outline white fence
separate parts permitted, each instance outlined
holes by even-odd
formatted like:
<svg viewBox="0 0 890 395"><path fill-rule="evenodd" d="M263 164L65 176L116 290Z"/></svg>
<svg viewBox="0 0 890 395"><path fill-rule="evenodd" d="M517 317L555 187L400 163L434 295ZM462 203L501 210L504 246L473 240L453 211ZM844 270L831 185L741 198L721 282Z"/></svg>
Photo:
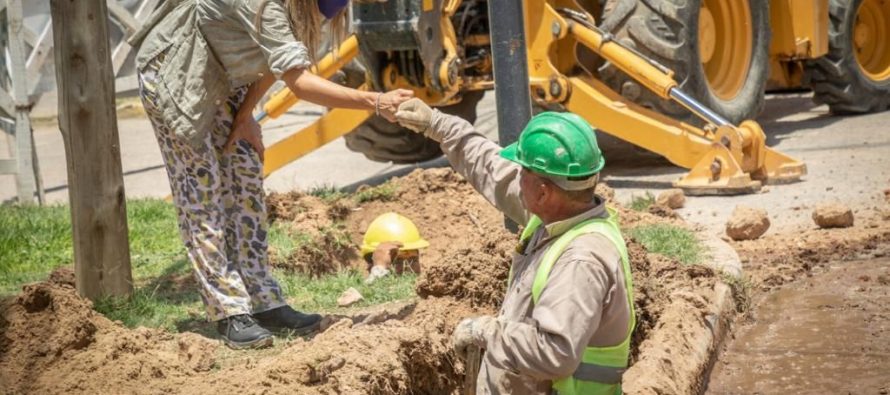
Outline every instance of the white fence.
<svg viewBox="0 0 890 395"><path fill-rule="evenodd" d="M55 71L53 66L52 29L49 0L0 0L0 92L0 127L8 140L10 159L0 159L0 174L15 174L19 202L33 202L36 193L39 201L43 203L43 196L30 122L30 110L44 93L55 90ZM134 75L132 48L123 40L129 33L137 29L162 0L107 0L109 16L109 34L112 62L118 82L117 91L134 89L133 78L120 78Z"/></svg>

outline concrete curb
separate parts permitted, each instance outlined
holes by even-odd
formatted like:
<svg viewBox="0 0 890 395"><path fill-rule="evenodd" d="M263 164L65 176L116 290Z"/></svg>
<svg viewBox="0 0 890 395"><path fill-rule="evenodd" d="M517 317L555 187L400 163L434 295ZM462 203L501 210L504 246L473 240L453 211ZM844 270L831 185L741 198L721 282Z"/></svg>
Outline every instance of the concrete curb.
<svg viewBox="0 0 890 395"><path fill-rule="evenodd" d="M697 237L704 247L709 250L709 259L706 265L716 270L734 278L741 278L743 272L741 262L737 253L730 245L720 238L706 232L698 232Z"/></svg>
<svg viewBox="0 0 890 395"><path fill-rule="evenodd" d="M711 310L705 318L710 330L709 336L700 337L695 339L696 349L703 353L705 364L698 373L699 379L699 385L696 393L702 394L707 387L708 381L717 358L717 354L724 341L732 323L732 317L736 307L731 288L721 279L714 286L714 302L711 306ZM728 243L708 232L699 232L702 243L711 253L709 266L733 278L738 279L742 277L742 262L737 252Z"/></svg>
<svg viewBox="0 0 890 395"><path fill-rule="evenodd" d="M699 372L699 385L696 393L700 394L704 393L712 370L717 358L719 349L723 344L730 327L736 306L731 287L721 279L714 286L714 302L711 310L705 318L710 328L710 336L694 339L700 349L707 351L706 363ZM743 274L741 261L736 250L723 240L707 232L700 232L699 234L705 247L709 249L711 253L710 266L726 275L739 280Z"/></svg>
<svg viewBox="0 0 890 395"><path fill-rule="evenodd" d="M706 361L697 374L699 384L696 393L703 394L706 388L712 370L717 358L719 349L722 347L730 328L735 308L735 303L731 288L726 284L721 281L715 285L715 299L712 310L705 318L709 324L710 328L710 336L695 339L698 349L706 350L707 354Z"/></svg>
<svg viewBox="0 0 890 395"><path fill-rule="evenodd" d="M626 393L648 394L665 393L702 394L706 388L709 376L717 358L718 351L727 336L735 309L735 303L732 288L719 277L713 288L713 294L708 296L708 302L703 319L704 325L697 324L690 326L694 322L702 322L687 316L669 321L659 322L658 327L662 330L673 327L680 328L684 327L688 330L685 335L678 337L654 332L649 336L656 339L654 346L644 349L640 359L625 375L624 386ZM742 273L740 259L733 248L718 238L699 232L698 237L709 250L709 267L734 278L740 277ZM672 363L681 358L685 363Z"/></svg>

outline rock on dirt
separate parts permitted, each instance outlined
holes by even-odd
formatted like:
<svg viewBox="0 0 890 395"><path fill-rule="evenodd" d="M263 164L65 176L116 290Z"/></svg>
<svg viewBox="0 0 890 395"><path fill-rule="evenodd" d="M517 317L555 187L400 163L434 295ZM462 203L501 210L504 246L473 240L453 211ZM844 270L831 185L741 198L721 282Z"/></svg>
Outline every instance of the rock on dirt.
<svg viewBox="0 0 890 395"><path fill-rule="evenodd" d="M359 292L359 291L352 287L343 292L337 300L338 305L341 307L347 307L352 305L362 300L363 300L363 296Z"/></svg>
<svg viewBox="0 0 890 395"><path fill-rule="evenodd" d="M681 189L675 188L673 189L669 189L659 194L656 199L656 204L669 207L671 209L678 209L684 207L686 199L684 192Z"/></svg>
<svg viewBox="0 0 890 395"><path fill-rule="evenodd" d="M766 210L739 205L734 210L730 219L726 224L726 234L735 241L756 239L763 235L770 228L770 222Z"/></svg>
<svg viewBox="0 0 890 395"><path fill-rule="evenodd" d="M844 228L853 226L854 222L854 217L851 209L845 205L833 203L820 205L812 212L812 218L817 226L821 228Z"/></svg>

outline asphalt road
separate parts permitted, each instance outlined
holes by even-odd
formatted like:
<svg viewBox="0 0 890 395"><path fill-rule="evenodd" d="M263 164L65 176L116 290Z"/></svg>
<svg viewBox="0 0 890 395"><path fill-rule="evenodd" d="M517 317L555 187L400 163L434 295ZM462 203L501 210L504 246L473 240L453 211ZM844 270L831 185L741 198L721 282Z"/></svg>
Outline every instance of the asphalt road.
<svg viewBox="0 0 890 395"><path fill-rule="evenodd" d="M770 186L763 193L729 197L689 197L685 208L677 211L685 218L715 233L721 233L723 225L736 205L742 204L767 209L774 224L769 232L784 231L813 226L810 214L813 207L822 202L841 202L852 207L856 215L867 215L886 206L882 191L890 187L890 112L857 116L832 116L825 107L813 104L808 93L768 96L765 110L758 119L767 133L769 145L806 163L809 173L801 183ZM281 191L325 185L342 187L377 182L418 167L376 163L346 149L345 144L339 139L272 174L266 182L267 190ZM605 179L615 189L619 200L625 202L649 192L654 194L671 187L671 182L683 174L684 170L630 146L601 136L607 160ZM160 198L169 194L169 186L154 136L147 118L136 117L119 120L119 127L126 192L129 198L151 196ZM35 140L48 201L63 202L67 199L67 175L62 138L56 126L50 123L38 123L35 130ZM266 144L273 143L315 119L324 109L313 105L301 104L282 117L265 126ZM476 127L492 139L497 137L493 93L489 92L480 104ZM13 176L0 176L0 200L8 201L16 195ZM444 166L446 162L439 160L419 166ZM0 152L7 153L6 141L0 138Z"/></svg>

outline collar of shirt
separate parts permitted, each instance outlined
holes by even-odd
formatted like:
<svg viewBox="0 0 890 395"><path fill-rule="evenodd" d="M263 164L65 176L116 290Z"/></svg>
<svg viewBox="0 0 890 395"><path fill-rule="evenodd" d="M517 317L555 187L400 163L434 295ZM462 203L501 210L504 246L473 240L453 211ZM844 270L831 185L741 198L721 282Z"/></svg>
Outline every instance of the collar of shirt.
<svg viewBox="0 0 890 395"><path fill-rule="evenodd" d="M608 214L606 207L605 200L597 194L594 198L596 205L592 208L579 214L569 218L544 225L544 233L541 238L542 245L551 239L560 236L582 222L595 218L607 218Z"/></svg>

